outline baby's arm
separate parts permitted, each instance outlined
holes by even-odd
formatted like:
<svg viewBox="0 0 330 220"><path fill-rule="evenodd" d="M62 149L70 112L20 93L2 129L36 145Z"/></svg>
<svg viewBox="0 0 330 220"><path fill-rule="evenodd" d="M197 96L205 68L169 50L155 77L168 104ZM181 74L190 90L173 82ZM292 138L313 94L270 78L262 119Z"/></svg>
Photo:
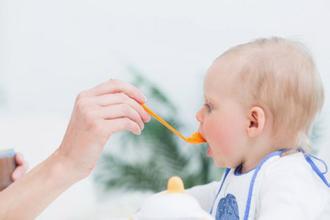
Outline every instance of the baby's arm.
<svg viewBox="0 0 330 220"><path fill-rule="evenodd" d="M285 220L294 219L317 219L326 207L327 201L329 201L329 189L324 186L319 180L317 176L313 173L307 163L290 163L290 159L286 161L276 164L268 169L264 174L264 178L261 184L259 195L257 199L257 204L256 219L260 220L279 219Z"/></svg>
<svg viewBox="0 0 330 220"><path fill-rule="evenodd" d="M195 198L196 198L202 208L203 209L207 212L209 212L211 209L220 183L218 182L213 182L203 185L196 186L186 190L186 192Z"/></svg>

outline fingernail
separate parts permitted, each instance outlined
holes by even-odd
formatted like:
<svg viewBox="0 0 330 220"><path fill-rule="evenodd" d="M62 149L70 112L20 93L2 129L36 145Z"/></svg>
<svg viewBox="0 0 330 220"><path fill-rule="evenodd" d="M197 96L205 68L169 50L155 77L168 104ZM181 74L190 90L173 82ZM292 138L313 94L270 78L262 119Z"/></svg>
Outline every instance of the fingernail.
<svg viewBox="0 0 330 220"><path fill-rule="evenodd" d="M141 133L141 129L138 130L133 133L136 135L140 135Z"/></svg>

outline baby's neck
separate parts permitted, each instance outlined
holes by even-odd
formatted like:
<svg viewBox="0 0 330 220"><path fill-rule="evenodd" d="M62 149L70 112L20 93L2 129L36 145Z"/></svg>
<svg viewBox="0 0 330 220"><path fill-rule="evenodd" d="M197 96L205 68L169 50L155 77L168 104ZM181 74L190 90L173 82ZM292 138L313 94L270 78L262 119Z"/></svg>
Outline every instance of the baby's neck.
<svg viewBox="0 0 330 220"><path fill-rule="evenodd" d="M294 150L297 148L295 142L291 141L283 141L275 143L270 141L263 141L249 146L250 149L248 154L246 156L242 162L242 167L241 171L242 173L246 173L254 169L265 156L277 150L282 149L287 149Z"/></svg>

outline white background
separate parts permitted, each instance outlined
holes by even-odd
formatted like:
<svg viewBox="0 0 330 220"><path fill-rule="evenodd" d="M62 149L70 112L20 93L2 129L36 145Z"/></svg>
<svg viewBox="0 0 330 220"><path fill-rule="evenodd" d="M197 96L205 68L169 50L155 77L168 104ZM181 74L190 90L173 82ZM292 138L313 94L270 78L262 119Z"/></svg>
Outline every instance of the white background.
<svg viewBox="0 0 330 220"><path fill-rule="evenodd" d="M74 99L78 92L93 86L110 78L129 79L127 66L132 65L138 68L159 86L164 89L181 110L181 118L191 129L183 132L188 133L194 130L197 125L194 116L202 99L202 82L204 74L214 58L230 47L259 37L282 36L303 42L310 48L323 79L327 95L329 97L330 45L329 13L330 5L329 1L281 1L277 0L223 1L177 1L169 0L165 1L63 0L52 1L46 0L0 0L0 87L1 91L0 120L0 147L12 147L23 153L32 167L44 159L57 147L60 142L70 115ZM133 211L139 202L139 195L130 195L130 204L123 198L114 195L108 202L97 202L91 177L79 183L65 193L41 215L40 219L108 219L112 216L124 216ZM318 148L321 156L330 162L330 151L328 133L325 125L324 132L325 138ZM329 106L327 98L325 108L321 116L323 123L327 125Z"/></svg>

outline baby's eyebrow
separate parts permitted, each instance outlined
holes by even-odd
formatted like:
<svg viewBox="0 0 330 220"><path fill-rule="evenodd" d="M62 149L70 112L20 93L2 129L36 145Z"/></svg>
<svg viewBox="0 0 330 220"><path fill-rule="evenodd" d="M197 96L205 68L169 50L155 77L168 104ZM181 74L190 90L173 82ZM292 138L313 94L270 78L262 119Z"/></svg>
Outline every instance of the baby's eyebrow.
<svg viewBox="0 0 330 220"><path fill-rule="evenodd" d="M211 97L206 96L203 98L205 98L204 102L206 103L204 104L208 104L212 106L218 105L217 104L217 102Z"/></svg>

